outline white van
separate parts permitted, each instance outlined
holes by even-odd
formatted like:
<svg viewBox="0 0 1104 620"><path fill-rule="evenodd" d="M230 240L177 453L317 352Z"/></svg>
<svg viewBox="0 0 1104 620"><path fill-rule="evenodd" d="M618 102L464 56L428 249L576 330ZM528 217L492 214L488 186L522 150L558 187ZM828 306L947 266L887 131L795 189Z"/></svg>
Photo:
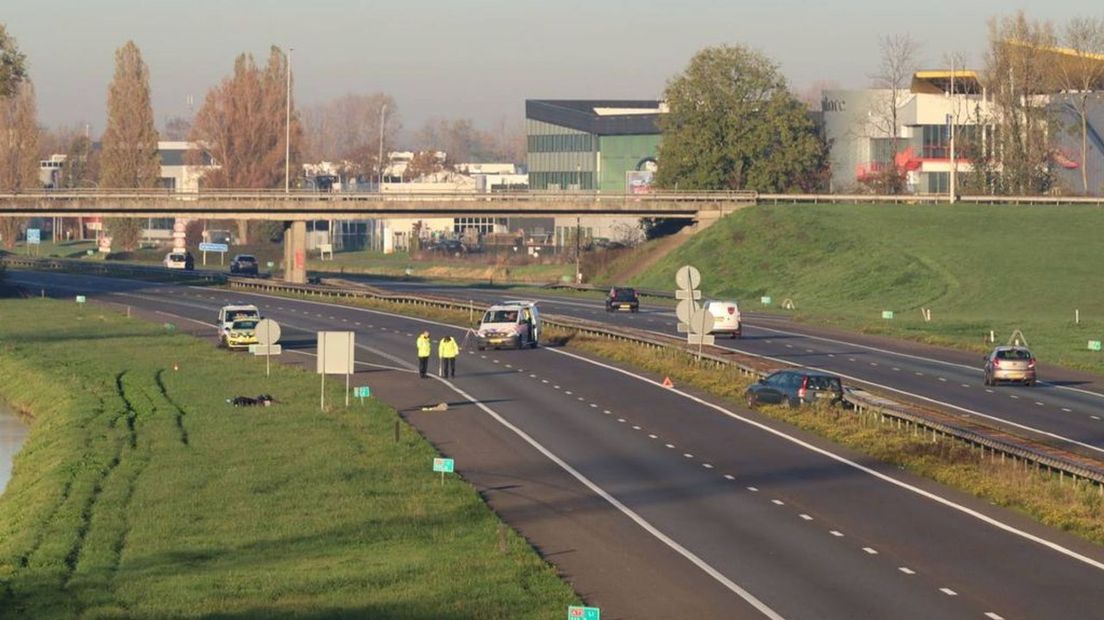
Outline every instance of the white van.
<svg viewBox="0 0 1104 620"><path fill-rule="evenodd" d="M737 301L709 300L704 302L704 307L713 316L714 324L711 334L728 334L734 339L742 336L742 322Z"/></svg>
<svg viewBox="0 0 1104 620"><path fill-rule="evenodd" d="M218 319L218 334L219 346L226 346L228 334L235 321L242 320L260 320L261 316L257 307L251 304L233 304L224 306L219 310Z"/></svg>
<svg viewBox="0 0 1104 620"><path fill-rule="evenodd" d="M538 346L540 335L540 314L535 301L505 301L490 307L485 313L477 331L477 349L509 347L520 349L524 347L534 348Z"/></svg>

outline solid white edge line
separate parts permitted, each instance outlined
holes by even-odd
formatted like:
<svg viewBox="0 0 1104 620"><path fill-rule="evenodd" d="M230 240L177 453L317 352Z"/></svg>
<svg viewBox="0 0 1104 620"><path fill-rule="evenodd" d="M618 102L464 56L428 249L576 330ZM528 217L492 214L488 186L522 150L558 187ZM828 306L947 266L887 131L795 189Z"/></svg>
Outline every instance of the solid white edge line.
<svg viewBox="0 0 1104 620"><path fill-rule="evenodd" d="M793 336L803 337L830 343L852 347L856 347L880 353L968 370L974 372L982 372L979 368L958 363L885 349L868 345L840 340L798 332L793 332L764 326L749 322L749 325L758 329ZM1044 381L1038 381L1038 383L1059 389L1083 394L1099 398L1104 398L1104 394L1074 387L1058 385Z"/></svg>
<svg viewBox="0 0 1104 620"><path fill-rule="evenodd" d="M685 558L719 583L743 599L765 616L774 620L783 620L783 617L752 594L734 582L693 553L665 534L542 445L523 431L505 419L489 407L442 377L430 376L443 383L461 396L477 406L500 424L505 427L617 509L658 540ZM463 329L456 326L425 319L410 317L361 308L348 307L352 309L456 329ZM357 346L407 366L407 363L390 355L366 346ZM269 298L288 299L279 297L251 293L255 296ZM294 300L325 305L333 305L305 300Z"/></svg>
<svg viewBox="0 0 1104 620"><path fill-rule="evenodd" d="M636 379L675 394L792 443L796 445L867 474L885 482L960 512L999 529L1038 544L1095 568L1104 571L1104 563L1025 531L1020 530L997 519L873 469L764 424L733 412L723 407L676 388L663 387L660 382L626 370L578 355L556 349L545 349L554 353L574 358Z"/></svg>
<svg viewBox="0 0 1104 620"><path fill-rule="evenodd" d="M934 404L947 407L984 418L1005 423L1016 427L1103 453L1104 449L1099 447L1005 419L985 414L962 407L899 389L865 380L859 378L813 366L803 366L810 369L834 374L847 379L915 398ZM468 331L464 328L433 320L405 316L388 312L350 306L340 306L353 310L397 318L464 331ZM791 366L796 364L775 357L752 353L740 349L732 348L731 350L762 359L773 361ZM269 299L286 300L290 298L257 293L243 293L249 295ZM328 306L341 305L309 300L291 299L297 302ZM840 344L851 344L818 337L808 336ZM864 345L854 345L875 350L880 350ZM203 290L203 287L190 286L194 288ZM928 359L911 355L916 359ZM647 330L653 333L663 333L652 330ZM561 352L555 349L548 349L557 352ZM926 360L935 362L939 360Z"/></svg>
<svg viewBox="0 0 1104 620"><path fill-rule="evenodd" d="M738 414L673 387L669 388L663 387L661 383L638 374L581 356L556 349L541 347L546 351L567 356L626 375L669 391L809 450L868 474L878 479L965 514L999 529L1033 542L1098 569L1104 571L1104 562L1100 562L1033 534L1018 529L994 518L915 486L882 473ZM771 614L775 613L757 599L649 524L595 484L593 490L643 527L673 549L678 551L720 582L739 594L743 591L749 598L749 603L753 600ZM592 483L561 460L480 402L471 400L502 424L517 434L590 488ZM459 330L466 330L457 326L432 320L349 306L343 306L351 309ZM288 299L284 297L250 293L255 296L271 299ZM310 304L333 305L307 300L295 300ZM471 397L453 387L467 398ZM891 388L887 388L900 393L904 392Z"/></svg>
<svg viewBox="0 0 1104 620"><path fill-rule="evenodd" d="M505 419L492 409L466 392L445 379L438 377L434 377L464 398L477 406L497 422L512 432L585 486L598 495L658 540L688 560L719 583L743 599L766 617L779 620L783 617L753 595L714 568L699 557L665 534L642 517L571 466L522 430Z"/></svg>
<svg viewBox="0 0 1104 620"><path fill-rule="evenodd" d="M1104 453L1104 448L1083 442L1007 419L994 416L897 388L839 372L811 365L800 365L777 357L753 353L739 349L732 348L731 350L754 357L771 361L789 366L797 366L831 374L856 382L921 400L930 403L987 419L1007 424L1011 426L1086 448L1097 452ZM1015 395L1009 395L1013 398L1019 398Z"/></svg>

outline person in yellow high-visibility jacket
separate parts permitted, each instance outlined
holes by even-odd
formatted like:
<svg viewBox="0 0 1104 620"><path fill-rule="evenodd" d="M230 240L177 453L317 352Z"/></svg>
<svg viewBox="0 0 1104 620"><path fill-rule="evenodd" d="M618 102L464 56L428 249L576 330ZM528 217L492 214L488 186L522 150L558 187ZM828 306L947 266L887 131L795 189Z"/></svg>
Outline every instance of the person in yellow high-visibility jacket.
<svg viewBox="0 0 1104 620"><path fill-rule="evenodd" d="M432 345L428 331L423 331L418 337L416 341L417 354L419 367L419 376L422 378L427 378L428 361L432 351Z"/></svg>
<svg viewBox="0 0 1104 620"><path fill-rule="evenodd" d="M453 337L446 335L441 338L438 349L438 355L441 362L440 375L443 377L455 377L456 359L460 353L459 345Z"/></svg>

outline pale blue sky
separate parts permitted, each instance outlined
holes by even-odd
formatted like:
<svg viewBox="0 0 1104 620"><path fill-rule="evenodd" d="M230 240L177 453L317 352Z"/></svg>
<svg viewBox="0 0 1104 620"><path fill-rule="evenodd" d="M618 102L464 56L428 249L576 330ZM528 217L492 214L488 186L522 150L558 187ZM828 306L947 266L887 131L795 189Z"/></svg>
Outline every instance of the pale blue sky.
<svg viewBox="0 0 1104 620"><path fill-rule="evenodd" d="M723 43L752 44L778 61L797 92L822 79L848 87L864 87L877 63L877 39L882 34L907 32L922 43L925 66L937 66L945 50L962 51L975 65L981 61L988 17L1024 8L1030 16L1060 23L1075 15L1104 15L1100 0L1065 0L1045 3L990 0L836 0L830 3L798 0L660 0L633 2L622 0L393 0L386 2L338 0L5 0L0 16L27 55L38 91L40 118L47 125L90 122L95 132L102 130L106 87L113 69L113 50L130 38L138 44L151 70L155 114L159 124L167 117L188 113L187 96L192 94L198 108L207 89L230 71L234 57L244 50L263 60L271 43L295 49L296 98L301 106L351 92L384 91L396 97L406 129L415 129L429 116L463 116L489 127L499 118L522 119L525 98L658 98L668 78L682 69L697 48Z"/></svg>

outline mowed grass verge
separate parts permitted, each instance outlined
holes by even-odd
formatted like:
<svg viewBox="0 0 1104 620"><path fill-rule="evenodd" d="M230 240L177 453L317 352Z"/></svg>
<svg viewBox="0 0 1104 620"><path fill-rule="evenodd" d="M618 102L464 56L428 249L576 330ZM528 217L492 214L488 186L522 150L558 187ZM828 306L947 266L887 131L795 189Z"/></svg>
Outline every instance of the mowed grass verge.
<svg viewBox="0 0 1104 620"><path fill-rule="evenodd" d="M696 235L632 283L647 288L672 289L677 268L689 263L702 270L702 289L706 295L739 299L745 310L761 310L760 296L772 296L775 308L785 299L793 299L800 320L983 351L990 346L982 340L993 330L1001 343L1019 328L1042 361L1104 373L1104 354L1087 350L1087 341L1104 338L1104 288L1095 285L1104 267L1104 253L1098 251L1100 230L1104 227L1104 209L1089 206L859 205L785 205L756 207L736 212ZM923 321L920 308L931 308L932 322ZM894 311L895 319L882 320L882 310ZM1080 310L1081 325L1075 324L1075 310Z"/></svg>
<svg viewBox="0 0 1104 620"><path fill-rule="evenodd" d="M42 299L0 301L0 395L31 418L31 435L16 459L14 477L0 501L0 617L66 618L227 617L520 618L558 618L577 597L517 534L506 530L469 485L450 475L443 486L430 469L435 450L405 424L398 444L392 435L398 414L377 402L319 412L317 376L276 364L266 379L263 361L215 350L210 344L100 308ZM280 402L272 407L235 408L224 401L231 396L270 393ZM341 386L335 386L327 401L339 403Z"/></svg>

